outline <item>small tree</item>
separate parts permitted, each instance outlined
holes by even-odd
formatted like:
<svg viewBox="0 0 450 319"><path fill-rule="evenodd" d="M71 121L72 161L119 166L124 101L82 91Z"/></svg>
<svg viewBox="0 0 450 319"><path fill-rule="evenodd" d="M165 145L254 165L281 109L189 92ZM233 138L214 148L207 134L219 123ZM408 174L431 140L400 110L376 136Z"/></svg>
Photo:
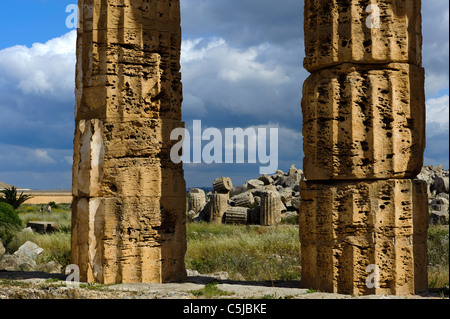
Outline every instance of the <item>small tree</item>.
<svg viewBox="0 0 450 319"><path fill-rule="evenodd" d="M0 197L0 202L4 202L12 206L14 210L18 209L23 203L33 197L30 195L24 195L23 192L18 196L17 193L17 188L13 186L11 188L7 188L1 191L0 193L4 193L4 197Z"/></svg>

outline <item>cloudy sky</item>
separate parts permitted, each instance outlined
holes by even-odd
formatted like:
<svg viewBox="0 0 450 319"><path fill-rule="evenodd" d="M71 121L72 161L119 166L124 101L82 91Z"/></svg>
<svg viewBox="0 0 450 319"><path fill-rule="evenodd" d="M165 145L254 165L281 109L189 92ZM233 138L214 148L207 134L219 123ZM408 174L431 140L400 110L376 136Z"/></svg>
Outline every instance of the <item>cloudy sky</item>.
<svg viewBox="0 0 450 319"><path fill-rule="evenodd" d="M201 120L203 128L214 127L219 129L239 127L244 128L279 127L279 169L286 171L293 162L300 169L302 161L301 110L300 106L302 85L308 74L303 68L303 0L181 0L183 37L182 64L184 90L183 119L190 129L194 120ZM74 123L74 99L75 31L66 27L67 5L76 4L76 0L25 0L13 1L1 0L0 29L0 181L23 187L38 189L70 188ZM449 0L428 0L423 2L424 65L426 69L427 121L427 147L425 155L425 164L449 166ZM188 186L210 186L215 176L230 176L236 186L259 174L259 164L185 164L185 173Z"/></svg>

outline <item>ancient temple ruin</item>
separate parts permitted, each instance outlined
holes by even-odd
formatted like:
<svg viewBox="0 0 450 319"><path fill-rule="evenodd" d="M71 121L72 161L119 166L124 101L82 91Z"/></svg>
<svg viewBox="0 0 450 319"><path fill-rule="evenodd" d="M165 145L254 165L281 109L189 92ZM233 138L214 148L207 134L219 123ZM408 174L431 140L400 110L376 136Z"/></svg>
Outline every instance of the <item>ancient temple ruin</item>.
<svg viewBox="0 0 450 319"><path fill-rule="evenodd" d="M76 86L76 128L74 144L72 242L72 263L79 266L82 281L103 283L152 282L162 282L182 280L186 275L184 260L186 245L185 213L186 203L185 185L182 164L174 164L170 159L170 150L174 142L169 139L173 128L182 127L181 118L182 90L180 68L181 37L179 0L154 1L138 0L79 0L81 26L78 30Z"/></svg>
<svg viewBox="0 0 450 319"><path fill-rule="evenodd" d="M302 281L305 286L323 291L358 295L365 294L386 294L407 295L427 290L427 192L425 183L413 179L421 170L425 145L425 116L424 71L421 65L421 0L385 1L348 1L342 2L305 0L305 55L304 66L311 74L304 84L302 102L304 146L304 169L307 180L301 186L300 231L302 262Z"/></svg>
<svg viewBox="0 0 450 319"><path fill-rule="evenodd" d="M427 289L427 192L425 183L412 179L421 171L425 142L424 71L421 64L421 0L327 1L305 0L305 68L312 74L304 83L303 100L304 170L308 181L301 184L300 231L303 285L317 290L349 294L413 294ZM186 248L186 193L182 164L173 164L169 152L176 141L169 140L172 130L183 126L181 119L182 88L180 70L181 37L179 0L79 0L80 16L77 45L76 97L73 180L72 263L79 266L82 281L103 283L154 282L182 281L186 275L184 260ZM232 184L223 179L215 181L211 220L221 221ZM279 220L277 202L269 192L264 195L260 217L267 226ZM247 217L236 208L230 215L236 220ZM196 209L205 199L198 197L189 204ZM368 285L369 271L374 271L373 285ZM370 24L373 14L379 14L378 23Z"/></svg>

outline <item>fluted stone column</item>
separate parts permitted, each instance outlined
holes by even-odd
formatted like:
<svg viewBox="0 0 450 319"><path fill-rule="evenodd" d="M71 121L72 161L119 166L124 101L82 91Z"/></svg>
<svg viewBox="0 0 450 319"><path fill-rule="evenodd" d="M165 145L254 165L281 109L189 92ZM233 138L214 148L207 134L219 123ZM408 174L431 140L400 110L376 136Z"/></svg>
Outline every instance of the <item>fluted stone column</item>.
<svg viewBox="0 0 450 319"><path fill-rule="evenodd" d="M305 0L305 68L312 73L304 84L302 101L304 146L304 171L308 181L301 184L300 231L302 258L302 281L305 286L323 291L359 295L372 294L410 295L427 289L426 248L428 210L426 185L413 179L421 170L425 145L425 116L424 71L421 64L421 0L327 1Z"/></svg>
<svg viewBox="0 0 450 319"><path fill-rule="evenodd" d="M205 193L202 189L194 188L189 191L189 195L188 210L197 213L206 205L206 195Z"/></svg>
<svg viewBox="0 0 450 319"><path fill-rule="evenodd" d="M250 210L248 208L244 207L233 207L229 206L223 218L223 222L227 224L247 224L249 219L249 214Z"/></svg>
<svg viewBox="0 0 450 319"><path fill-rule="evenodd" d="M228 194L213 193L210 197L210 213L209 220L210 222L219 224L223 222L223 217L226 212L228 208Z"/></svg>
<svg viewBox="0 0 450 319"><path fill-rule="evenodd" d="M149 282L158 283L185 279L184 255L186 250L185 212L186 207L185 184L182 166L171 161L169 152L174 142L170 140L170 133L174 128L181 127L181 110L182 90L180 68L181 33L179 0L79 0L81 26L78 30L76 84L76 127L74 143L72 237L71 263L79 265L82 281L106 283Z"/></svg>
<svg viewBox="0 0 450 319"><path fill-rule="evenodd" d="M253 205L255 201L253 194L249 191L242 193L232 197L232 201L234 202L234 206L241 207L249 207Z"/></svg>
<svg viewBox="0 0 450 319"><path fill-rule="evenodd" d="M281 222L281 217L282 205L281 198L278 192L274 191L265 191L261 193L260 217L260 222L262 226L272 226L277 224Z"/></svg>

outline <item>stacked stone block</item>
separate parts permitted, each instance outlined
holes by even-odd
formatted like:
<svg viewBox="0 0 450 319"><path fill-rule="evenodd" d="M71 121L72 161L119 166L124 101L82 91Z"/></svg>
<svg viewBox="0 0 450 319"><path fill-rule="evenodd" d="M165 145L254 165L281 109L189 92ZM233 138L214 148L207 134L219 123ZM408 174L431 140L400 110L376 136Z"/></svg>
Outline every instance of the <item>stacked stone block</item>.
<svg viewBox="0 0 450 319"><path fill-rule="evenodd" d="M170 140L170 133L175 128L184 126L181 120L182 90L180 68L181 34L179 0L136 1L122 0L79 0L80 22L77 43L76 102L76 127L74 143L72 240L72 263L79 266L82 281L106 283L149 282L158 283L185 279L184 256L186 249L185 211L186 207L184 174L181 164L174 164L170 158L170 150L174 142Z"/></svg>
<svg viewBox="0 0 450 319"><path fill-rule="evenodd" d="M323 291L360 295L365 294L387 294L410 295L427 289L426 252L426 240L428 211L426 185L412 179L421 171L425 144L425 116L424 71L421 65L421 0L390 1L386 0L341 2L305 0L305 68L312 73L304 84L302 101L304 146L304 171L308 181L301 184L300 237L302 248L302 279L305 286ZM376 269L378 275L370 285L370 269Z"/></svg>

